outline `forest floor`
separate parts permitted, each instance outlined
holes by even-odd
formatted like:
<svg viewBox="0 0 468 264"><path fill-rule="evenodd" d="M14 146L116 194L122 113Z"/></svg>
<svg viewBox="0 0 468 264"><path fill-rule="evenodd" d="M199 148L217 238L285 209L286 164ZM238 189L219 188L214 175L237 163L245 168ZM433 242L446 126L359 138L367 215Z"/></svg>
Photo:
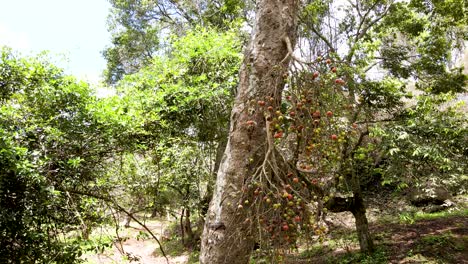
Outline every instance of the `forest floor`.
<svg viewBox="0 0 468 264"><path fill-rule="evenodd" d="M376 252L371 255L364 255L359 253L359 245L353 229L339 227L331 232L325 242L312 245L308 250L295 254L289 255L286 263L294 264L305 263L388 263L444 263L463 264L468 263L468 217L465 211L464 216L454 215L444 215L438 218L419 220L404 223L398 222L371 223L370 227L376 247Z"/></svg>
<svg viewBox="0 0 468 264"><path fill-rule="evenodd" d="M431 213L425 213L419 208L415 208L397 197L393 200L390 195L381 195L369 200L367 213L370 231L374 239L376 250L373 255L364 255L359 253L359 245L354 226L354 220L351 214L347 212L329 215L329 221L334 223L326 237L323 243L313 243L306 249L289 255L286 262L291 264L310 263L318 264L325 263L366 263L370 264L389 263L416 263L437 264L441 263L468 264L468 195L455 197L454 200L457 206L446 211Z"/></svg>
<svg viewBox="0 0 468 264"><path fill-rule="evenodd" d="M368 211L368 216L370 223L370 230L373 236L376 247L375 253L371 255L364 255L359 253L359 245L354 229L354 223L352 215L347 213L330 214L328 219L334 223L326 237L322 243L316 241L300 247L298 251L288 253L285 262L290 264L311 263L422 263L443 263L468 264L468 210L466 204L466 196L456 209L437 213L423 213L405 204L394 204L390 201L384 201L380 199L371 202ZM83 256L86 264L115 263L168 263L160 252L158 244L145 231L142 227L133 222L129 228L119 227L119 239L115 239L115 228L111 228L96 230L92 233L93 240L99 242L98 238L108 239L113 235L108 247L103 249L102 253L88 253ZM162 242L170 263L197 263L197 252L187 252L177 238L177 234L169 234L171 221L161 220L147 220L146 225ZM251 263L271 263L263 258L254 258Z"/></svg>
<svg viewBox="0 0 468 264"><path fill-rule="evenodd" d="M115 239L116 235L116 229L111 227L94 230L91 236L93 241L97 244L104 244L109 240L108 247L103 248L102 252L96 253L95 248L90 247L90 251L82 257L86 264L118 264L122 263L163 264L169 263L174 264L187 263L188 259L188 254L172 255L168 255L168 260L159 253L159 244L153 239L152 239L144 228L138 224L132 221L129 227L125 227L123 222L119 223L118 235L119 239ZM171 223L170 221L158 219L149 219L144 223L160 241L164 241L166 231L169 227Z"/></svg>

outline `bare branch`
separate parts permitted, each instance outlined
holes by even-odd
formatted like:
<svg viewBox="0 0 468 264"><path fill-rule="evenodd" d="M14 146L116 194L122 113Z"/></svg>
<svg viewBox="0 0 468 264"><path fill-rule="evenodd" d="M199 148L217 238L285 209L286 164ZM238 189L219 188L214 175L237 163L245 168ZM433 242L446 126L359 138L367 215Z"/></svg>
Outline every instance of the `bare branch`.
<svg viewBox="0 0 468 264"><path fill-rule="evenodd" d="M163 248L161 243L154 233L143 223L137 219L134 215L121 206L114 200L112 198L92 193L84 192L85 191L66 189L62 189L58 188L58 190L68 193L71 193L90 197L98 199L103 201L108 202L115 206L118 210L124 213L133 220L146 230L158 244L160 248L162 254L166 260L167 263L169 264L169 260Z"/></svg>
<svg viewBox="0 0 468 264"><path fill-rule="evenodd" d="M331 52L335 52L333 51L335 50L331 42L322 34L314 27L312 26L311 28L314 33L321 39L325 42L328 47L330 48Z"/></svg>
<svg viewBox="0 0 468 264"><path fill-rule="evenodd" d="M292 59L300 63L305 64L314 64L315 62L316 61L311 61L309 62L297 57L293 54L293 49L289 37L285 36L283 39L283 40L286 44L288 51L288 52L284 59L282 60L280 64L282 64L290 55Z"/></svg>

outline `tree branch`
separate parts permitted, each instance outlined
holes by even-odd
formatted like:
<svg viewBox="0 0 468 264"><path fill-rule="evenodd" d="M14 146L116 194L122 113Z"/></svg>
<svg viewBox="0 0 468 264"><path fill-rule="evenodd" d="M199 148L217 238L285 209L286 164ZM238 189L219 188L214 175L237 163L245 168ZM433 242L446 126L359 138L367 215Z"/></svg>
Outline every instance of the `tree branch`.
<svg viewBox="0 0 468 264"><path fill-rule="evenodd" d="M334 48L330 41L314 27L312 26L311 28L314 33L321 39L323 40L330 49L331 52L334 52L335 49Z"/></svg>
<svg viewBox="0 0 468 264"><path fill-rule="evenodd" d="M312 61L309 62L297 57L293 54L293 49L291 43L291 42L288 36L285 36L283 39L287 47L288 52L284 59L282 60L280 64L282 64L290 55L292 59L300 63L305 64L313 64L316 62Z"/></svg>
<svg viewBox="0 0 468 264"><path fill-rule="evenodd" d="M112 203L118 210L124 213L133 220L141 226L155 239L159 246L162 254L166 260L167 263L169 264L169 260L163 248L161 243L157 237L154 234L145 224L140 221L131 213L121 206L115 201L109 197L104 196L92 193L84 192L85 191L57 188L57 190L68 193L71 193L90 197L105 201L106 202Z"/></svg>
<svg viewBox="0 0 468 264"><path fill-rule="evenodd" d="M365 23L366 18L373 9L379 2L380 1L376 1L367 11L362 18L356 32L356 36L354 40L354 43L351 48L346 60L350 62L355 52L356 46L359 41L367 32L367 31L382 19L383 19L388 12L393 1L387 6L385 11L379 16L377 17L368 24L361 30Z"/></svg>

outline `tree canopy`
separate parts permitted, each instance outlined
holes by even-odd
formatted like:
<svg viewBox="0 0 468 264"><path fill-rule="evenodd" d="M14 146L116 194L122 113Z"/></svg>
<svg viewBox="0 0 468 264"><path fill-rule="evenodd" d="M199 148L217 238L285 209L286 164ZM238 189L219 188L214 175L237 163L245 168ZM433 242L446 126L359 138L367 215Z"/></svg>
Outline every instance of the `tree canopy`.
<svg viewBox="0 0 468 264"><path fill-rule="evenodd" d="M0 263L78 263L82 253L89 249L89 236L95 227L118 223L123 217L141 224L154 239L161 243L140 217L172 215L179 220L181 241L185 247L200 251L201 263L216 263L228 257L246 264L254 247L274 261L282 261L286 252L308 241L325 239L328 228L327 213L351 212L355 219L358 240L362 251L371 252L375 249L366 214L366 202L370 188L389 188L402 199L401 190L416 189L429 193L440 187L457 194L466 194L468 159L468 123L466 111L467 74L460 62L468 39L466 4L463 0L418 0L282 1L262 0L257 2L232 0L174 1L112 0L108 26L113 38L102 54L107 62L102 85L116 94L99 97L97 88L66 74L51 63L48 55L24 56L9 48L2 48L0 58Z"/></svg>

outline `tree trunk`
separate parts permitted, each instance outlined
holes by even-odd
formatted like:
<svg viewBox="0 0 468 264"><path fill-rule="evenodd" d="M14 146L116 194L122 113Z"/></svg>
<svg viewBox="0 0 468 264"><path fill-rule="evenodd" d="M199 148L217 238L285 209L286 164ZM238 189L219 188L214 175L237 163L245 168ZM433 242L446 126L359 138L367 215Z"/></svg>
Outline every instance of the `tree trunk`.
<svg viewBox="0 0 468 264"><path fill-rule="evenodd" d="M130 216L128 215L127 214L126 219L124 226L126 228L130 227L131 220L132 220ZM132 214L134 213L134 206L132 206L129 211L131 215Z"/></svg>
<svg viewBox="0 0 468 264"><path fill-rule="evenodd" d="M287 47L283 41L283 37L288 37L294 45L296 37L296 17L299 1L295 0L257 0L256 20L251 40L246 50L244 61L240 71L240 78L238 90L231 115L230 131L227 145L217 175L216 187L213 196L206 218L202 239L200 258L200 264L237 263L248 263L255 239L255 231L246 219L247 208L241 208L242 189L245 177L252 174L256 168L251 165L264 160L265 154L266 133L265 116L259 111L255 111L256 101L271 97L272 103L279 104L281 100L281 94L284 87L284 75L287 71L289 60ZM247 121L253 121L255 125L249 128L245 125Z"/></svg>
<svg viewBox="0 0 468 264"><path fill-rule="evenodd" d="M182 244L185 245L185 230L183 222L183 220L185 213L185 208L183 208L181 213L180 216L180 224L181 236Z"/></svg>
<svg viewBox="0 0 468 264"><path fill-rule="evenodd" d="M150 214L150 218L155 218L158 214L158 210L159 210L158 206L161 206L157 204L153 206L151 216Z"/></svg>
<svg viewBox="0 0 468 264"><path fill-rule="evenodd" d="M193 245L194 239L193 231L192 229L190 217L191 216L191 212L189 208L186 208L185 213L185 227L187 238L186 245L190 247Z"/></svg>
<svg viewBox="0 0 468 264"><path fill-rule="evenodd" d="M358 237L360 245L361 252L366 253L373 252L374 248L373 242L368 228L368 223L366 215L366 209L362 198L360 194L354 194L354 203L352 209L351 207L351 212L355 218L355 222L356 230Z"/></svg>
<svg viewBox="0 0 468 264"><path fill-rule="evenodd" d="M213 185L210 180L207 187L207 190L201 201L200 209L201 221L201 226L204 226L204 219L208 211L209 205L213 196ZM215 161L213 171L213 178L215 178L219 168L227 143L227 139L221 139L217 147Z"/></svg>
<svg viewBox="0 0 468 264"><path fill-rule="evenodd" d="M361 252L366 253L373 252L374 248L373 241L369 231L365 205L362 196L361 192L354 192L353 197L345 198L339 197L335 197L329 200L325 205L328 210L335 213L348 211L352 213L355 219L356 232L359 240Z"/></svg>

